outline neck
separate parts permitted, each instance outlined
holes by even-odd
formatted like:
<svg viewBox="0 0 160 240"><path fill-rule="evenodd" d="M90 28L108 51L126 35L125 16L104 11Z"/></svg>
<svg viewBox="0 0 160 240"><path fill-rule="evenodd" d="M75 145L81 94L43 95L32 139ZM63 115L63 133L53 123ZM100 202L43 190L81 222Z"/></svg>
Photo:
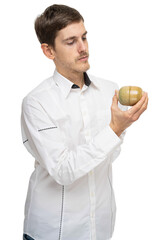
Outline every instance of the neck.
<svg viewBox="0 0 160 240"><path fill-rule="evenodd" d="M63 76L72 82L80 87L81 90L84 84L84 76L83 72L64 72L58 69L56 70Z"/></svg>

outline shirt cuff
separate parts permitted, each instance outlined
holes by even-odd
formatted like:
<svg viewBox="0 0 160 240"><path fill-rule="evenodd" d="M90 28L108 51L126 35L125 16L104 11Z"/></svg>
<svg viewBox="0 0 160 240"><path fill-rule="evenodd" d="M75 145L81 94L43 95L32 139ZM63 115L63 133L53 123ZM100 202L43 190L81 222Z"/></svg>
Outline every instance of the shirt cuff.
<svg viewBox="0 0 160 240"><path fill-rule="evenodd" d="M105 155L105 156L113 151L122 143L122 139L118 137L115 133L111 128L110 126L106 126L96 137L94 140L94 143L98 149L100 149L103 155Z"/></svg>

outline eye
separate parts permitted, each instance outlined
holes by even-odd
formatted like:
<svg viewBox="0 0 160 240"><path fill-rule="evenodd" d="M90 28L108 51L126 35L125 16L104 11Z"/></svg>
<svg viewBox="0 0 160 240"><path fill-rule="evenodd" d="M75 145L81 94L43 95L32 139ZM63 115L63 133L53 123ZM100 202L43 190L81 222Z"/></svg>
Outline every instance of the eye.
<svg viewBox="0 0 160 240"><path fill-rule="evenodd" d="M87 38L86 37L82 37L82 39L84 42Z"/></svg>
<svg viewBox="0 0 160 240"><path fill-rule="evenodd" d="M67 45L73 45L74 43L74 41L70 42L68 42Z"/></svg>

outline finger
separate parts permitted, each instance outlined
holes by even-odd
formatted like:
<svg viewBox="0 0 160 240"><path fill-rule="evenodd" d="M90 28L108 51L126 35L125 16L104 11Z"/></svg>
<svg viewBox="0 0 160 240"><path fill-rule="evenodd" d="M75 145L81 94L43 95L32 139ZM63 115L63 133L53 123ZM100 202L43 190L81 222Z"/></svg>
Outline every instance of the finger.
<svg viewBox="0 0 160 240"><path fill-rule="evenodd" d="M118 100L118 97L119 93L118 95L119 91L117 90L115 90L115 94L117 97Z"/></svg>
<svg viewBox="0 0 160 240"><path fill-rule="evenodd" d="M148 96L146 92L145 91L142 97L133 107L128 110L129 114L133 115L141 109L144 104L146 100L147 98L148 100Z"/></svg>
<svg viewBox="0 0 160 240"><path fill-rule="evenodd" d="M135 119L138 119L143 112L147 109L148 103L148 96L147 96L144 103L140 109L140 110L135 113L134 115Z"/></svg>
<svg viewBox="0 0 160 240"><path fill-rule="evenodd" d="M118 104L117 91L115 91L115 94L112 99L112 108L118 108Z"/></svg>

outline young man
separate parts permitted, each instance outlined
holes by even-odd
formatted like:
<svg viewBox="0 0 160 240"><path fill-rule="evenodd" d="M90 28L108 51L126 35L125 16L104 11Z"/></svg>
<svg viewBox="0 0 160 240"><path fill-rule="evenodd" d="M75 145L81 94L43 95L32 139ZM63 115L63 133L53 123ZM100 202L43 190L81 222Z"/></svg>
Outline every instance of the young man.
<svg viewBox="0 0 160 240"><path fill-rule="evenodd" d="M111 238L114 229L115 215L116 208L112 186L112 163L119 154L124 134L124 130L137 120L147 107L148 98L146 92L138 103L129 110L123 109L118 103L115 93L117 86L115 83L97 78L86 73L90 66L88 61L89 55L87 37L87 32L84 25L83 17L75 9L62 5L52 5L45 10L43 14L38 17L35 22L35 29L43 51L48 58L54 61L56 69L53 76L44 81L24 98L22 106L22 130L23 142L25 146L35 159L35 169L31 176L28 191L25 208L24 235L24 239L47 240L106 240Z"/></svg>

